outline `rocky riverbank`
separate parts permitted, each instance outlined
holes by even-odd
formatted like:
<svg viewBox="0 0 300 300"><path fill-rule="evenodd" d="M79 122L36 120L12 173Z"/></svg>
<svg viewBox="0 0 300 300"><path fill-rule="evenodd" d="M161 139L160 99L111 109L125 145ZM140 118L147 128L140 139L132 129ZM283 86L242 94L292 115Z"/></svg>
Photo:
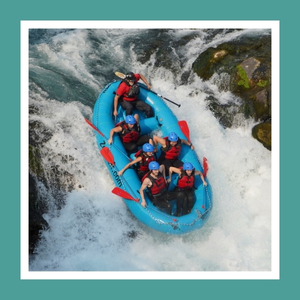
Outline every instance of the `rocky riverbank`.
<svg viewBox="0 0 300 300"><path fill-rule="evenodd" d="M193 65L193 71L204 80L209 80L213 75L217 74L226 79L227 83L222 89L230 91L242 100L242 105L233 104L229 105L220 104L214 97L207 97L208 106L214 113L224 127L230 127L233 123L234 115L238 113L243 113L246 118L252 117L255 121L260 122L252 129L252 135L268 149L271 150L271 35L264 35L259 37L244 37L237 40L222 44L215 48L209 48L198 56Z"/></svg>

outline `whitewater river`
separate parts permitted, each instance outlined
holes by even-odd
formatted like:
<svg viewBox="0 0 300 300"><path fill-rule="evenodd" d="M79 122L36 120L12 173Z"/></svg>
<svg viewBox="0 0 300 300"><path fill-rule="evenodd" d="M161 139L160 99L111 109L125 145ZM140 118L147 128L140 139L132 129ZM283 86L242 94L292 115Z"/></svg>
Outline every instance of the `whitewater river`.
<svg viewBox="0 0 300 300"><path fill-rule="evenodd" d="M243 34L254 35L270 34L269 30L200 30L86 29L68 30L46 29L42 30L32 29L29 36L29 105L35 108L28 119L40 121L54 135L45 143L42 152L44 168L49 170L53 164L73 175L76 181L74 190L67 193L62 206L41 181L39 185L40 191L47 198L49 211L44 217L49 224L49 229L41 232L41 240L30 260L29 271L36 271L271 271L271 152L266 149L250 135L255 120L246 120L241 116L236 116L234 127L224 129L208 108L205 99L212 95L222 103L240 103L238 99L226 90L227 75L213 76L210 81L204 82L191 72L192 64L200 53L209 47L238 38ZM179 119L184 119L189 123L191 139L200 158L207 157L209 164L208 176L213 192L214 207L209 220L203 228L184 236L171 236L156 232L143 225L134 218L121 199L110 192L114 186L98 150L93 130L85 123L84 117L91 119L94 104L100 92L108 82L119 79L114 75L114 71L142 73L151 84L154 91L182 105L180 107L167 103ZM65 157L63 164L61 156Z"/></svg>

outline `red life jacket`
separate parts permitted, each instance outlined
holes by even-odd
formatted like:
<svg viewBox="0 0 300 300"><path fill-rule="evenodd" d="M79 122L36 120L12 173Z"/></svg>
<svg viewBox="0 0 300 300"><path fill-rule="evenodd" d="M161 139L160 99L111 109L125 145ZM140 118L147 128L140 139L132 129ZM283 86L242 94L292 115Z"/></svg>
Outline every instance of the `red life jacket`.
<svg viewBox="0 0 300 300"><path fill-rule="evenodd" d="M135 123L131 130L125 121L124 121L118 125L121 126L122 130L119 134L123 143L126 143L135 142L138 140L140 131L140 127L136 124Z"/></svg>
<svg viewBox="0 0 300 300"><path fill-rule="evenodd" d="M121 84L125 84L126 85L121 88L124 88L125 92L122 96L122 99L128 101L133 101L137 99L139 94L139 87L137 83L138 81L136 77L135 75L135 77L136 79L134 85L131 86L127 81L128 80L123 79L120 84L119 87Z"/></svg>
<svg viewBox="0 0 300 300"><path fill-rule="evenodd" d="M163 138L166 140L166 147L162 147L161 149L165 159L173 160L178 159L181 151L181 141L182 140L178 139L177 143L173 146L170 145L170 142L167 137Z"/></svg>
<svg viewBox="0 0 300 300"><path fill-rule="evenodd" d="M188 176L186 172L182 170L181 172L181 176L182 177L178 178L177 186L181 189L188 190L188 189L192 189L194 187L195 179L195 174L194 176L195 171L194 169L191 175L192 176Z"/></svg>
<svg viewBox="0 0 300 300"><path fill-rule="evenodd" d="M155 159L154 155L153 155L149 157L144 155L145 153L141 148L135 155L135 157L141 157L142 159L138 164L138 170L143 171L149 171L149 170L148 166L151 161L155 161Z"/></svg>
<svg viewBox="0 0 300 300"><path fill-rule="evenodd" d="M163 176L161 172L158 173L158 178L156 179L151 176L151 171L150 171L142 178L142 182L147 178L149 178L152 183L151 187L149 188L148 188L153 196L158 195L156 194L161 194L167 190L167 185Z"/></svg>

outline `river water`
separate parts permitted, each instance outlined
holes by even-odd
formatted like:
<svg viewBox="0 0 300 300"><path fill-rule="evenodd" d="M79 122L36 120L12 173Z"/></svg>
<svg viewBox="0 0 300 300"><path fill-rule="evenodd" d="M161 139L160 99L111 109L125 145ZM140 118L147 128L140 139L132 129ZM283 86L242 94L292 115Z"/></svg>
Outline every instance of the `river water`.
<svg viewBox="0 0 300 300"><path fill-rule="evenodd" d="M40 192L47 199L49 210L44 216L49 225L49 229L41 232L41 241L30 259L29 270L36 271L271 271L271 153L251 137L251 129L255 123L252 119L245 120L242 116L236 116L234 126L224 129L208 108L205 99L212 95L222 104L239 103L239 99L226 90L228 75L215 75L208 81L204 82L191 71L192 64L200 53L209 47L247 35L271 34L269 30L247 29L238 30L212 29L34 29L29 30L29 106L35 109L30 110L29 121L40 121L52 135L41 151L44 170L50 171L53 165L73 175L74 189L64 194L63 205L42 182L38 182ZM113 183L98 151L93 130L84 122L84 117L91 119L94 104L98 95L107 83L119 79L114 75L115 71L126 72L131 71L141 73L148 79L154 91L182 105L180 107L167 103L179 119L185 119L189 124L191 137L199 158L206 157L209 163L208 177L213 191L214 207L209 220L203 228L184 236L171 236L156 232L139 223L130 213L121 199L111 194ZM68 184L69 176L59 178Z"/></svg>

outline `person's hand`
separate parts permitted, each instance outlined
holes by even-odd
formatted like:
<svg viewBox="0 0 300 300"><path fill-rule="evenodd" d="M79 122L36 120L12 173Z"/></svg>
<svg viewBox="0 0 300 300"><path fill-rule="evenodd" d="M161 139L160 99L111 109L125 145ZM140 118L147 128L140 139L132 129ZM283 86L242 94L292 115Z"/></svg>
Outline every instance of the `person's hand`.
<svg viewBox="0 0 300 300"><path fill-rule="evenodd" d="M118 175L121 176L123 175L123 171L122 170L118 172Z"/></svg>
<svg viewBox="0 0 300 300"><path fill-rule="evenodd" d="M150 91L151 88L151 85L149 84L148 83L147 87Z"/></svg>
<svg viewBox="0 0 300 300"><path fill-rule="evenodd" d="M141 204L145 209L147 205L145 200L142 200Z"/></svg>
<svg viewBox="0 0 300 300"><path fill-rule="evenodd" d="M107 142L109 143L107 144L112 144L113 140L112 142L112 138L110 138Z"/></svg>
<svg viewBox="0 0 300 300"><path fill-rule="evenodd" d="M207 186L207 185L206 181L203 181L203 185L206 186Z"/></svg>
<svg viewBox="0 0 300 300"><path fill-rule="evenodd" d="M155 153L159 152L158 151L157 147L155 147L153 152Z"/></svg>
<svg viewBox="0 0 300 300"><path fill-rule="evenodd" d="M194 150L194 146L192 144L190 148L192 149L190 150Z"/></svg>
<svg viewBox="0 0 300 300"><path fill-rule="evenodd" d="M172 182L171 181L171 178L169 178L165 181L168 183Z"/></svg>
<svg viewBox="0 0 300 300"><path fill-rule="evenodd" d="M117 110L114 110L113 115L116 117L118 114Z"/></svg>

